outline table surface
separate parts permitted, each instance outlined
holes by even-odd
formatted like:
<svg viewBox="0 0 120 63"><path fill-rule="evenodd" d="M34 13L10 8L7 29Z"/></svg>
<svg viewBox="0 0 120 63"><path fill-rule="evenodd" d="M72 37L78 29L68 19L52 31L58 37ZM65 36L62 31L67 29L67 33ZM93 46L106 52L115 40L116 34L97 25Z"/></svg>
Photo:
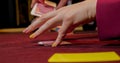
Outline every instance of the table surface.
<svg viewBox="0 0 120 63"><path fill-rule="evenodd" d="M66 36L64 40L67 41L71 42L73 44L67 45L60 45L57 47L53 48L49 46L45 47L46 46L41 46L37 44L38 41L51 40L55 40L55 39L57 35L58 34L54 32L52 33L46 33L34 39L30 39L28 38L29 34L17 33L0 33L0 63L49 63L47 62L49 57L50 57L55 53L72 53L70 52L74 53L95 52L103 52L114 51L120 55L120 41L118 40L103 41L99 41L97 32L82 32L75 34L73 34ZM120 63L120 61L115 61L113 62L98 62L101 63Z"/></svg>

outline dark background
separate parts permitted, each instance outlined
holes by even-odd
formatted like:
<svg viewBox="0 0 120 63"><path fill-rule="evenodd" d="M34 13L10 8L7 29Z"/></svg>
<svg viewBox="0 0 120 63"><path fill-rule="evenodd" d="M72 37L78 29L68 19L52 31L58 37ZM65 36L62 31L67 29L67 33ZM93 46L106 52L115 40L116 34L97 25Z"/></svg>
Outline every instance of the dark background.
<svg viewBox="0 0 120 63"><path fill-rule="evenodd" d="M9 27L15 27L16 25L16 17L15 19L16 15L15 12L16 14L15 7L15 0L2 0L0 3L0 9L1 7L0 12L0 28Z"/></svg>
<svg viewBox="0 0 120 63"><path fill-rule="evenodd" d="M29 20L29 18L28 14L29 16L28 12L29 14L28 9L28 0L18 0L18 1L16 0L4 0L0 2L0 9L1 7L0 12L0 28L10 28L23 27L28 26L29 22L30 24ZM18 5L18 8L20 9L16 9L16 7ZM18 11L19 11L19 14L15 13ZM19 20L17 20L17 17L19 17ZM17 24L17 21L19 21L19 24ZM17 4L16 5L16 1L19 3Z"/></svg>
<svg viewBox="0 0 120 63"><path fill-rule="evenodd" d="M29 6L30 8L30 4L27 3L32 0L18 0L18 3L19 4L17 4L16 3L17 0L4 0L0 2L0 9L1 7L0 12L0 28L15 28L24 27L28 26L31 22L32 20L30 19L32 19L29 14L30 14L29 9L30 11ZM96 23L94 19L94 22L91 26L90 24L86 24L82 26L84 31L88 31L91 30L89 31L93 30L91 31L96 30ZM72 2L73 4L78 2L85 1L83 0L73 0ZM60 0L49 0L52 1L58 4ZM16 10L16 5L17 5L19 9ZM17 11L19 11L19 14L16 14ZM19 20L17 20L17 19L19 16ZM19 25L17 22L19 21Z"/></svg>

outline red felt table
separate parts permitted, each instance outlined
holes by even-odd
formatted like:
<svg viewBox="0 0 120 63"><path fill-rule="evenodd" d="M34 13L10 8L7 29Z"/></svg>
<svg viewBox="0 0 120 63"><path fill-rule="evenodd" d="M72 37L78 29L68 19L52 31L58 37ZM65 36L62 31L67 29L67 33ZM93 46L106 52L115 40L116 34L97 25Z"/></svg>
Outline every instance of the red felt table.
<svg viewBox="0 0 120 63"><path fill-rule="evenodd" d="M97 32L81 32L79 33L66 36L66 38L64 40L68 41L74 44L68 45L63 45L53 48L49 46L45 47L46 46L40 46L36 43L39 41L46 40L55 40L55 38L57 35L58 34L54 32L52 33L46 33L40 36L35 39L30 39L28 38L29 34L17 33L0 33L0 63L48 63L47 61L49 57L50 57L55 53L68 53L75 52L73 53L93 52L97 52L114 51L120 55L120 41L118 40L103 41L99 41L97 34ZM120 61L114 61L112 62L98 62L101 63L120 63Z"/></svg>

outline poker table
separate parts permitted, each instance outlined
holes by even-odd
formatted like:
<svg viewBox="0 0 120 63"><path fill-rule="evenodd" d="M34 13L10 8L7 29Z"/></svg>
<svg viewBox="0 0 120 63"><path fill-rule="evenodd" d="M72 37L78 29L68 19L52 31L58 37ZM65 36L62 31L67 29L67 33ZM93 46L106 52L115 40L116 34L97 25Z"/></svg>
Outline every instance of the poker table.
<svg viewBox="0 0 120 63"><path fill-rule="evenodd" d="M120 40L111 40L101 41L98 39L98 35L96 31L91 31L89 32L83 31L80 32L68 35L64 38L64 41L68 41L72 43L72 44L59 45L59 46L52 48L54 47L48 46L42 46L38 45L39 40L40 41L51 40L55 40L56 36L57 38L57 33L55 32L50 32L43 34L38 37L34 39L31 39L27 36L29 36L29 34L25 34L20 32L14 33L16 32L12 33L0 33L0 63L48 63L48 59L55 53L79 53L96 52L102 52L115 51L119 56L120 54ZM97 62L100 63L120 63L120 61L110 61L108 62Z"/></svg>

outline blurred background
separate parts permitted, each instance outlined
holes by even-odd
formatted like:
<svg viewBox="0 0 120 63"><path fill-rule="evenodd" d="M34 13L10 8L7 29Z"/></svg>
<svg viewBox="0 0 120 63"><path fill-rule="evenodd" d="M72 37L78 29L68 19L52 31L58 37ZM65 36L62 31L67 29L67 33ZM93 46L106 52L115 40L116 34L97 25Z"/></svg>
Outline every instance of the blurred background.
<svg viewBox="0 0 120 63"><path fill-rule="evenodd" d="M0 3L0 9L1 7L0 12L0 32L10 32L10 31L12 32L21 31L30 24L32 20L34 17L35 16L30 15L31 7L30 8L31 2L31 0L2 0ZM76 30L82 30L86 31L89 30L87 31L92 30L96 30L96 24L93 22L92 24L91 22L89 26L89 24L85 24L85 25L81 27L81 26L76 28ZM56 5L58 4L60 0L46 0L47 3L52 5ZM72 0L72 3L76 3L84 0Z"/></svg>

